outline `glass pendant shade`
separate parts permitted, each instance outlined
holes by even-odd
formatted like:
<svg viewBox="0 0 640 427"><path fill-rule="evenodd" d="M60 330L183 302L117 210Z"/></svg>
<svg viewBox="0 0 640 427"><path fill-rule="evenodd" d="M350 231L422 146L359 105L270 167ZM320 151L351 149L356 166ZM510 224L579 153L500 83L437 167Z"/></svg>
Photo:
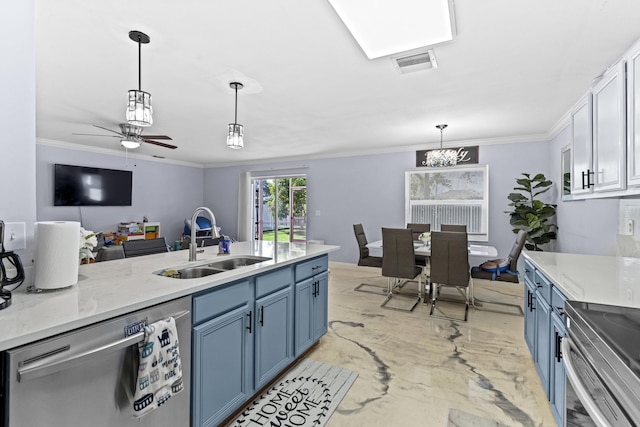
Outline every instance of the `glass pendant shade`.
<svg viewBox="0 0 640 427"><path fill-rule="evenodd" d="M440 124L435 127L440 130L441 135L440 142L440 149L431 150L427 153L426 162L426 167L442 167L455 166L457 163L458 153L457 155L457 150L451 149L442 149L443 139L443 130L449 126L446 124Z"/></svg>
<svg viewBox="0 0 640 427"><path fill-rule="evenodd" d="M457 163L457 151L450 149L438 149L427 152L426 166L431 167L438 167L455 166Z"/></svg>
<svg viewBox="0 0 640 427"><path fill-rule="evenodd" d="M129 38L138 44L138 90L133 89L128 91L128 102L126 110L126 120L128 124L143 127L151 126L153 122L152 116L153 112L150 93L141 90L141 48L142 44L148 44L150 40L149 36L139 31L134 30L129 32Z"/></svg>
<svg viewBox="0 0 640 427"><path fill-rule="evenodd" d="M228 126L227 147L233 149L239 149L243 148L244 144L243 137L244 139L244 126L237 123L238 90L243 88L245 86L239 82L231 82L230 86L235 92L235 108L234 123L229 124Z"/></svg>
<svg viewBox="0 0 640 427"><path fill-rule="evenodd" d="M141 144L141 143L142 142L131 139L123 139L125 140L121 140L121 145L126 148L129 149L134 149L138 148Z"/></svg>
<svg viewBox="0 0 640 427"><path fill-rule="evenodd" d="M234 123L228 125L227 147L234 149L238 149L243 148L244 144L243 140L244 134L244 127L240 124Z"/></svg>
<svg viewBox="0 0 640 427"><path fill-rule="evenodd" d="M153 109L151 103L151 95L147 92L136 90L129 90L128 95L128 104L126 112L126 119L129 124L144 127L152 125L153 121L152 117Z"/></svg>

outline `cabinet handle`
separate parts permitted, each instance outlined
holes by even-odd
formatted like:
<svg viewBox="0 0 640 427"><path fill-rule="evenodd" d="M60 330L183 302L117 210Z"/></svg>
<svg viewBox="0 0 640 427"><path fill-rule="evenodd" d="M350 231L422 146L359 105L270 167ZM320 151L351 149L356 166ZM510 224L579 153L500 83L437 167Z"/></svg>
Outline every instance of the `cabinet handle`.
<svg viewBox="0 0 640 427"><path fill-rule="evenodd" d="M531 303L530 306L530 310L531 312L535 310L534 303L533 305L533 301L535 298L534 294L530 294Z"/></svg>
<svg viewBox="0 0 640 427"><path fill-rule="evenodd" d="M247 313L248 318L249 316L248 326L245 328L248 329L250 334L252 333L252 311L249 311L249 313Z"/></svg>
<svg viewBox="0 0 640 427"><path fill-rule="evenodd" d="M261 326L264 326L264 306L261 306L260 311L260 319L259 321Z"/></svg>
<svg viewBox="0 0 640 427"><path fill-rule="evenodd" d="M317 266L312 267L312 270L315 270L321 268L321 265L317 265Z"/></svg>
<svg viewBox="0 0 640 427"><path fill-rule="evenodd" d="M319 296L319 281L316 281L316 297Z"/></svg>
<svg viewBox="0 0 640 427"><path fill-rule="evenodd" d="M582 173L582 189L587 189L590 187L594 186L594 183L591 182L591 176L595 174L595 171L591 171L590 169L587 169L586 174L583 170ZM585 176L587 181L585 185L585 183Z"/></svg>
<svg viewBox="0 0 640 427"><path fill-rule="evenodd" d="M558 332L555 332L555 357L558 363L561 362L562 355L561 348L561 342L562 338Z"/></svg>

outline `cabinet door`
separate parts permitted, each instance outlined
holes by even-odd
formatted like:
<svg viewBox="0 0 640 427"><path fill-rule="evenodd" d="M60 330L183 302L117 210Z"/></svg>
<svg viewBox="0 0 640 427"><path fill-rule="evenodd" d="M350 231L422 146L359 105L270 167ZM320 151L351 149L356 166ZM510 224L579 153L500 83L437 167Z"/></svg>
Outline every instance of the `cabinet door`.
<svg viewBox="0 0 640 427"><path fill-rule="evenodd" d="M313 331L314 342L318 340L327 332L328 324L328 273L325 272L314 277L315 284L316 288L315 292L313 313L315 317L313 321L314 325Z"/></svg>
<svg viewBox="0 0 640 427"><path fill-rule="evenodd" d="M535 315L536 311L535 306L535 287L525 278L525 301L524 324L524 334L525 340L534 359L536 354L535 347Z"/></svg>
<svg viewBox="0 0 640 427"><path fill-rule="evenodd" d="M565 328L562 319L553 311L551 319L551 325L550 346L552 350L550 369L550 400L552 412L559 426L563 426L564 412L564 399L566 375L560 347L561 340L565 335Z"/></svg>
<svg viewBox="0 0 640 427"><path fill-rule="evenodd" d="M315 287L313 276L296 284L295 309L295 356L297 357L314 343L314 329L313 314Z"/></svg>
<svg viewBox="0 0 640 427"><path fill-rule="evenodd" d="M625 62L621 61L605 73L602 79L593 89L593 168L595 172L594 191L601 191L620 190L626 188L626 108L625 79Z"/></svg>
<svg viewBox="0 0 640 427"><path fill-rule="evenodd" d="M253 395L254 391L252 387L253 336L249 328L252 327L250 319L252 313L248 304L195 327L193 331L192 378L192 410L193 426L216 426Z"/></svg>
<svg viewBox="0 0 640 427"><path fill-rule="evenodd" d="M256 317L255 322L255 359L254 363L255 369L255 390L259 389L290 363L293 359L293 300L292 289L291 286L257 300L255 308Z"/></svg>
<svg viewBox="0 0 640 427"><path fill-rule="evenodd" d="M627 141L628 145L627 162L628 166L627 173L627 184L630 186L636 186L640 185L640 45L628 56L627 63Z"/></svg>
<svg viewBox="0 0 640 427"><path fill-rule="evenodd" d="M575 195L589 193L591 189L588 184L588 179L593 180L592 176L589 178L591 172L592 158L592 101L590 92L583 96L573 109L571 113L571 130L572 134L571 153L571 194Z"/></svg>
<svg viewBox="0 0 640 427"><path fill-rule="evenodd" d="M551 351L550 344L550 306L539 292L536 292L535 297L536 302L535 311L535 321L536 325L535 342L535 364L541 379L547 397L549 397L550 359Z"/></svg>

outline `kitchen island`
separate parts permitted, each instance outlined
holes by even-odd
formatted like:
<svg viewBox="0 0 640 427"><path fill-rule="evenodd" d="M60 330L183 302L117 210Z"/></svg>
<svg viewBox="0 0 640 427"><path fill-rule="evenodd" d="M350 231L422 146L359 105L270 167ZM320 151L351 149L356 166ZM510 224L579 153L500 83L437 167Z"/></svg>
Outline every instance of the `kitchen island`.
<svg viewBox="0 0 640 427"><path fill-rule="evenodd" d="M14 404L0 407L0 420L5 419L9 426L18 426L28 418L37 425L50 415L48 411L31 412L20 404L34 398L64 409L65 417L91 416L94 411L105 411L98 416L105 426L112 422L123 425L131 422L129 404L116 399L117 410L98 402L113 395L115 391L128 389L128 373L136 371L129 366L139 324L174 316L179 329L184 388L190 392L169 401L169 412L154 412L143 420L143 425L158 425L162 418L174 425L208 426L217 425L285 369L327 332L328 282L328 253L340 249L335 246L264 242L233 243L230 255L218 255L218 247L206 247L194 262L188 262L188 251L172 252L87 265L80 267L79 282L70 288L38 293L14 292L14 305L0 314L0 321L7 325L0 339L0 365L11 372L0 388L0 397ZM88 352L81 349L88 337L100 337L111 335L112 343ZM94 373L100 368L106 391L85 385L87 368ZM52 383L60 393L49 393L44 389ZM19 354L37 354L21 363ZM57 425L66 425L70 420L61 416ZM111 348L126 351L109 357ZM44 382L26 381L30 377L43 378ZM177 272L188 273L182 278L175 277ZM172 422L163 413L176 417ZM89 365L80 361L96 360ZM86 338L74 341L74 335ZM79 403L66 407L71 401Z"/></svg>
<svg viewBox="0 0 640 427"><path fill-rule="evenodd" d="M204 252L198 254L198 261L188 262L188 251L179 251L84 265L80 266L78 283L68 288L37 293L27 293L24 285L13 293L13 301L10 307L0 312L0 321L3 326L0 336L0 351L12 348L148 307L219 286L227 283L309 259L338 250L339 246L293 243L256 242L239 242L231 244L231 255L217 255L218 246L205 247ZM209 276L183 280L160 276L153 273L168 268L185 267L242 255L269 257L271 260Z"/></svg>

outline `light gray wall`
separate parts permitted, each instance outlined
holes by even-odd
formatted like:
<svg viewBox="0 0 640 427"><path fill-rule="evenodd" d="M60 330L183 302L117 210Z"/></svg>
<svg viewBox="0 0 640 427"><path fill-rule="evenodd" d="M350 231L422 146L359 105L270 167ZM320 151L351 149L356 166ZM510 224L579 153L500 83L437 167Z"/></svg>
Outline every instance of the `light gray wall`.
<svg viewBox="0 0 640 427"><path fill-rule="evenodd" d="M121 156L37 144L37 172L36 176L37 192L37 221L61 220L80 221L85 228L94 231L116 231L118 222L141 221L146 215L150 222L161 222L161 233L169 243L179 239L184 227L184 218L190 218L195 209L203 204L203 168L183 166L163 162L129 158ZM126 170L133 170L133 182L132 206L116 207L101 206L65 207L53 206L53 167L55 163Z"/></svg>
<svg viewBox="0 0 640 427"><path fill-rule="evenodd" d="M30 263L33 253L33 226L36 216L35 175L35 32L34 0L5 0L0 15L0 54L2 63L0 70L0 185L2 197L0 204L0 220L7 222L25 222L27 235L26 250L17 252L21 257L30 281Z"/></svg>
<svg viewBox="0 0 640 427"><path fill-rule="evenodd" d="M589 200L561 201L559 186L555 196L555 202L558 206L557 211L558 236L556 250L557 252L602 255L616 255L616 241L620 198L604 198ZM568 126L551 141L549 155L551 166L554 171L553 177L560 184L561 171L560 164L561 149L571 142L571 136L570 127Z"/></svg>
<svg viewBox="0 0 640 427"><path fill-rule="evenodd" d="M237 207L239 174L246 170L273 170L273 174L287 174L289 167L296 171L304 171L308 178L308 239L323 239L326 243L340 245L342 249L329 255L333 261L357 263L358 253L352 225L362 222L369 241L381 239L381 227L404 227L404 171L415 167L415 152L400 152L379 155L370 155L240 167L210 168L205 171L205 204L216 207L214 211L225 232L234 236L237 229ZM497 247L500 254L508 254L514 239L508 215L503 212L509 208L507 196L515 184L515 179L523 172L549 174L548 143L544 142L482 146L479 150L479 164L489 164L490 184L490 219L489 224L490 244ZM302 164L307 165L306 169L296 169ZM472 264L481 261L471 259Z"/></svg>

